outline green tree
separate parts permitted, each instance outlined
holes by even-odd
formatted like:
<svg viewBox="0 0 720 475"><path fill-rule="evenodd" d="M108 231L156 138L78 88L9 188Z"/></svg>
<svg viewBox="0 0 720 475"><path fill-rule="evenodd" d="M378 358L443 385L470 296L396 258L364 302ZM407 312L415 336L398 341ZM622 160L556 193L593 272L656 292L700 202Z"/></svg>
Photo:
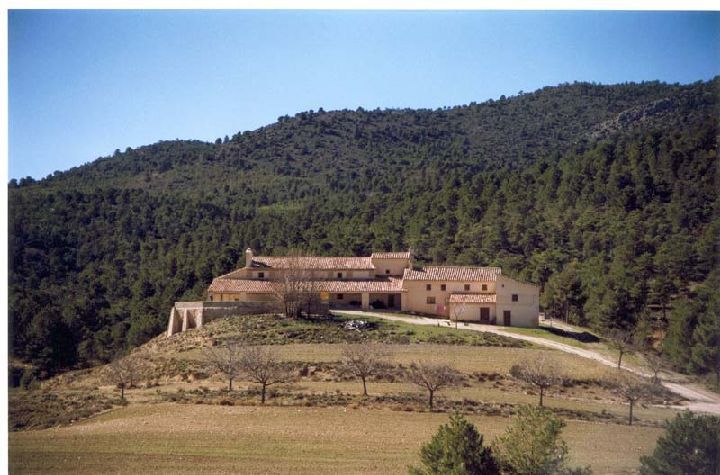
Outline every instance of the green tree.
<svg viewBox="0 0 720 475"><path fill-rule="evenodd" d="M421 467L410 467L409 473L415 475L492 475L501 473L489 447L483 447L483 437L474 425L458 413L451 415L449 423L441 425L431 441L422 447L420 451Z"/></svg>
<svg viewBox="0 0 720 475"><path fill-rule="evenodd" d="M693 345L690 358L691 369L699 373L705 373L709 372L715 374L715 385L716 389L720 389L720 298L713 297L714 301L712 305L703 313L698 317L698 324L693 333Z"/></svg>
<svg viewBox="0 0 720 475"><path fill-rule="evenodd" d="M640 474L645 475L717 475L720 471L720 417L715 416L695 415L689 411L685 411L666 424L666 432L659 439L652 455L641 457Z"/></svg>
<svg viewBox="0 0 720 475"><path fill-rule="evenodd" d="M563 473L589 473L588 469L571 469L566 466L568 451L567 444L559 437L565 424L550 411L541 407L529 406L522 406L504 433L493 442L492 447L503 473L518 475L553 475Z"/></svg>

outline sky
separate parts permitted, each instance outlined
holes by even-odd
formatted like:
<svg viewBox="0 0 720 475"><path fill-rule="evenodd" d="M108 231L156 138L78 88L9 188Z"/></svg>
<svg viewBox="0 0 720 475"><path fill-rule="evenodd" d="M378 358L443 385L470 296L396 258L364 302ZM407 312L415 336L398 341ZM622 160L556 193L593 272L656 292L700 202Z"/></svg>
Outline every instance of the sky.
<svg viewBox="0 0 720 475"><path fill-rule="evenodd" d="M173 138L210 140L273 123L279 116L314 109L435 108L483 101L577 80L608 84L647 80L686 83L710 79L720 73L720 12L633 12L369 11L89 11L10 10L8 19L9 143L9 178L43 177L122 150Z"/></svg>

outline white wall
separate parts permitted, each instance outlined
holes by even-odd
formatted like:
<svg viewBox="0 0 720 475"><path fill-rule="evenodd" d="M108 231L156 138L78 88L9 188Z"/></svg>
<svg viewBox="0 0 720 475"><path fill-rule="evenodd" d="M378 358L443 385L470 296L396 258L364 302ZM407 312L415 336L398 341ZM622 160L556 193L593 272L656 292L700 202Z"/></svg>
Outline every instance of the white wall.
<svg viewBox="0 0 720 475"><path fill-rule="evenodd" d="M539 323L539 288L535 285L520 282L505 276L498 276L497 285L497 297L496 301L497 319L497 324L502 325L504 311L509 310L511 313L511 326L524 327L537 327ZM518 295L518 302L512 302L512 294Z"/></svg>

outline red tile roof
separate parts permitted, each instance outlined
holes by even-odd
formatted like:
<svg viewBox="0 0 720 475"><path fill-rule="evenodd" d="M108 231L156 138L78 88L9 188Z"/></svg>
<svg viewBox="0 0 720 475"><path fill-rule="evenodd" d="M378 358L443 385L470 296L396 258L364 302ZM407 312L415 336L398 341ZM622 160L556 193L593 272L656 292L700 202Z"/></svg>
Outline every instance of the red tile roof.
<svg viewBox="0 0 720 475"><path fill-rule="evenodd" d="M450 295L449 299L449 303L496 303L496 294L463 294L455 293Z"/></svg>
<svg viewBox="0 0 720 475"><path fill-rule="evenodd" d="M315 289L319 291L335 293L353 293L370 292L374 293L405 292L402 288L402 280L390 277L383 279L351 280L329 280L315 281ZM253 293L272 293L278 284L272 281L247 279L215 278L208 290L211 292L236 293L240 292Z"/></svg>
<svg viewBox="0 0 720 475"><path fill-rule="evenodd" d="M373 252L370 258L377 259L410 259L410 252Z"/></svg>
<svg viewBox="0 0 720 475"><path fill-rule="evenodd" d="M209 292L214 292L218 293L222 292L226 292L230 293L235 292L258 293L273 293L272 283L269 281L245 279L230 279L221 277L214 279L208 289Z"/></svg>
<svg viewBox="0 0 720 475"><path fill-rule="evenodd" d="M403 279L411 281L481 281L481 282L497 280L497 276L501 274L501 269L498 267L476 267L454 266L428 266L420 269L405 269Z"/></svg>
<svg viewBox="0 0 720 475"><path fill-rule="evenodd" d="M372 292L378 292L382 293L389 292L405 292L402 288L402 279L390 277L386 279L358 280L343 280L321 281L316 282L317 287L322 291L334 293Z"/></svg>
<svg viewBox="0 0 720 475"><path fill-rule="evenodd" d="M267 268L286 269L290 268L301 269L324 270L372 270L375 268L370 257L321 257L311 256L289 257L275 257L258 256L253 257L252 268Z"/></svg>

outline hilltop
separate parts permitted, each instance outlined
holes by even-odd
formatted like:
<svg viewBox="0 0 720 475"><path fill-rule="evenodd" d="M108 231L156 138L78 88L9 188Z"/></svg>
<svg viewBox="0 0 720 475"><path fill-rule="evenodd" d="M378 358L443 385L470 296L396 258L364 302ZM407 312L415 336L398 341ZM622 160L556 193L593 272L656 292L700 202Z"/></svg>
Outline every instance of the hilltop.
<svg viewBox="0 0 720 475"><path fill-rule="evenodd" d="M605 86L587 83L566 84L508 98L435 110L311 111L283 117L265 127L213 142L172 141L126 150L36 182L28 179L10 182L10 338L12 355L36 365L39 377L108 361L117 351L144 343L161 332L173 301L200 298L212 278L242 264L242 250L249 246L269 256L298 247L319 255L363 255L375 250L414 249L420 262L501 266L512 275L541 285L546 312L597 328L618 327L635 328L670 309L661 329L668 334L666 353L680 370L710 371L691 349L707 343L702 320L679 311L693 304L697 315L706 311L717 260L720 206L717 194L717 150L720 79L688 85L670 85L657 82Z"/></svg>

